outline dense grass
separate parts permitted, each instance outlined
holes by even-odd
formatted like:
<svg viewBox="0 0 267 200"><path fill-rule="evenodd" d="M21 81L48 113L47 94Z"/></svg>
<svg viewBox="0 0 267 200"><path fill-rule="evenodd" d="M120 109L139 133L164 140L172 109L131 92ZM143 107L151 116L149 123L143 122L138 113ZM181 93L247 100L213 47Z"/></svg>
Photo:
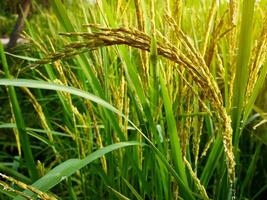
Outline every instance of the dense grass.
<svg viewBox="0 0 267 200"><path fill-rule="evenodd" d="M42 8L34 1L32 7L39 12L28 21L23 35L29 42L14 49L12 54L5 52L1 44L1 77L0 81L2 97L1 111L8 113L0 118L1 142L0 167L1 171L0 190L0 198L26 199L30 197L46 199L226 199L262 199L267 190L266 163L266 120L263 96L266 92L263 88L267 71L266 57L267 47L266 2L250 0L225 2L213 0L207 1L142 1L138 0L124 1L97 1L94 5L83 0L63 2L59 0L50 0L51 8ZM6 133L15 137L5 137Z"/></svg>

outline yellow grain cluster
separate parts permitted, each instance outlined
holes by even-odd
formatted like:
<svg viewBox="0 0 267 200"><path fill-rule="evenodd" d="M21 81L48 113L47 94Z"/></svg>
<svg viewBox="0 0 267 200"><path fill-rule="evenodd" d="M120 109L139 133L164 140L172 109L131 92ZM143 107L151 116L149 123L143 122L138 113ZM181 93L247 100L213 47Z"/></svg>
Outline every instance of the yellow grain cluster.
<svg viewBox="0 0 267 200"><path fill-rule="evenodd" d="M0 173L0 177L5 180L11 182L11 184L14 184L21 188L25 190L28 190L34 193L35 194L39 196L37 197L43 200L56 200L58 199L53 196L48 194L37 189L22 182L15 179L4 174ZM5 182L1 181L0 180L0 185L4 187L4 189L9 191L14 192L17 194L22 196L27 199L34 199L30 197L31 196L26 195L22 192L18 190L13 188L13 186L11 186Z"/></svg>
<svg viewBox="0 0 267 200"><path fill-rule="evenodd" d="M184 49L179 49L175 46L166 38L157 31L157 49L158 55L162 56L186 68L196 83L203 91L207 99L211 102L217 113L219 118L223 121L223 139L224 147L227 159L228 170L230 179L233 183L235 175L235 164L232 143L232 135L231 120L223 105L223 99L217 84L210 71L202 55L194 46L190 38L179 29L175 22L170 16L166 16L166 20L168 20L169 24L173 26L182 45ZM93 27L96 31L91 33L85 32L81 32L61 33L61 35L71 37L80 36L85 40L71 43L66 46L62 51L52 54L46 58L37 62L37 64L41 64L72 56L80 53L96 49L100 47L123 44L146 51L150 51L151 40L150 36L139 30L126 28L102 28L97 25L91 25L93 24L87 26Z"/></svg>
<svg viewBox="0 0 267 200"><path fill-rule="evenodd" d="M249 98L253 92L255 85L258 79L258 76L266 59L267 53L267 16L264 21L264 25L259 38L252 52L252 55L250 65L250 70L249 74L250 78L249 77L246 93L245 105L247 103Z"/></svg>

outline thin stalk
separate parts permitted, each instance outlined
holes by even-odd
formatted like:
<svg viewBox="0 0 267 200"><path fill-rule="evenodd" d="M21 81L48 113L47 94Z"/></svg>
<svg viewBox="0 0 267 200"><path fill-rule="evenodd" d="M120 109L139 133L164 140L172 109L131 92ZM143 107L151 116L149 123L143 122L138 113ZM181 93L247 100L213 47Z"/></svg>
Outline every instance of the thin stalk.
<svg viewBox="0 0 267 200"><path fill-rule="evenodd" d="M163 101L166 114L166 118L168 127L169 139L170 137L171 152L175 168L185 184L186 185L188 185L187 177L185 171L185 167L182 156L182 152L180 144L180 138L178 137L176 124L172 109L172 104L171 102L168 94L167 89L162 76L160 76L160 82L162 90Z"/></svg>
<svg viewBox="0 0 267 200"><path fill-rule="evenodd" d="M151 75L150 79L151 97L152 107L155 108L157 107L158 101L158 70L157 55L158 57L157 48L156 30L155 27L155 16L154 3L155 2L151 1L151 33L152 31L150 50L150 67ZM152 113L155 115L156 115L156 113Z"/></svg>
<svg viewBox="0 0 267 200"><path fill-rule="evenodd" d="M245 178L242 182L241 186L240 199L243 199L244 192L246 188L249 184L249 183L253 177L254 173L255 175L255 170L257 162L261 152L262 143L258 143L256 147L256 149L254 155L252 157L251 162L248 168Z"/></svg>
<svg viewBox="0 0 267 200"><path fill-rule="evenodd" d="M19 137L24 156L25 157L26 165L28 169L30 176L33 181L38 179L39 175L34 161L34 157L32 153L30 142L28 137L24 120L21 111L19 103L17 97L16 92L13 86L8 86L8 93L10 97L12 108L17 126L18 131L19 133ZM8 65L4 51L2 43L0 41L0 51L2 63L6 78L10 79L11 78L12 78L11 74L10 74Z"/></svg>
<svg viewBox="0 0 267 200"><path fill-rule="evenodd" d="M99 96L105 99L105 94L103 88L100 83L97 77L91 67L87 67L91 65L90 64L88 60L83 54L79 55L77 59L78 63L82 70L82 71L92 87L93 91ZM51 1L52 7L55 12L58 19L63 26L66 31L70 32L75 31L75 29L67 13L66 9L61 1L57 0L53 1ZM104 111L104 113L106 117L115 131L119 136L120 140L125 141L125 137L119 125L116 120L114 115L112 113L108 111Z"/></svg>

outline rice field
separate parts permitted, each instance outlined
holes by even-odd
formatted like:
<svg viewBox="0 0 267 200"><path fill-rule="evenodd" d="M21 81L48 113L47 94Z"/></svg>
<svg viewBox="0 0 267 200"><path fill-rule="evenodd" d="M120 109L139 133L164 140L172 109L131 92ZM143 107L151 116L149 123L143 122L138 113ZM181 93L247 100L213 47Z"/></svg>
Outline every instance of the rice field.
<svg viewBox="0 0 267 200"><path fill-rule="evenodd" d="M226 200L265 199L267 192L267 133L266 118L267 28L267 0L213 0L201 1L187 0L94 0L52 0L45 6L33 0L31 3L32 15L25 20L25 27L20 37L24 42L9 51L0 42L0 140L0 199L42 199L47 200L64 199L95 199L180 200L211 199Z"/></svg>

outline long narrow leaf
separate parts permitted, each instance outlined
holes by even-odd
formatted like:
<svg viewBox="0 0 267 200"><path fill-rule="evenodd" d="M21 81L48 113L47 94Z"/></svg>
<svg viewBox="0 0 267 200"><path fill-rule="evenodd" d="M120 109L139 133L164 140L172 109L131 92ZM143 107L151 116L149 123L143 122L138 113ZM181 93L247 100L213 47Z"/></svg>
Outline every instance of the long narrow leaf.
<svg viewBox="0 0 267 200"><path fill-rule="evenodd" d="M166 114L166 118L168 127L168 131L170 139L171 147L171 152L173 160L175 167L185 184L186 185L188 185L187 178L185 172L185 168L182 157L182 153L180 145L180 138L179 140L177 129L175 120L174 115L172 109L172 105L168 94L167 89L162 76L160 76L160 82L162 90L162 94L163 98L164 106Z"/></svg>
<svg viewBox="0 0 267 200"><path fill-rule="evenodd" d="M241 118L241 116L243 109L244 96L245 94L249 71L249 63L252 41L253 22L254 6L255 0L244 0L243 2L242 19L241 30L240 34L239 49L237 60L237 64L235 82L234 87L233 108L234 106L232 117L233 129L236 133L234 137L235 137L235 144L238 139L238 135Z"/></svg>
<svg viewBox="0 0 267 200"><path fill-rule="evenodd" d="M24 79L12 79L14 80L6 79L0 79L0 85L13 86L24 87L35 88L51 90L66 92L79 96L92 101L98 104L123 117L128 120L129 123L147 140L150 145L152 149L157 155L160 160L165 164L171 174L175 177L179 184L182 190L188 198L189 199L194 199L191 191L187 184L183 182L183 180L172 167L168 162L166 158L155 146L135 125L132 121L125 117L125 115L120 112L114 107L107 102L102 99L87 92L71 87L43 81Z"/></svg>
<svg viewBox="0 0 267 200"><path fill-rule="evenodd" d="M48 191L50 189L76 172L90 163L108 153L120 148L137 145L142 145L142 143L133 141L131 142L123 142L115 144L110 145L106 147L100 149L92 153L83 159L82 160L78 159L70 159L62 163L54 168L50 171L44 176L35 182L32 186L44 192ZM29 191L25 191L25 193L29 196L33 196L34 194L33 193ZM18 196L13 200L22 200L23 198Z"/></svg>
<svg viewBox="0 0 267 200"><path fill-rule="evenodd" d="M34 158L32 153L29 139L27 134L26 129L25 123L22 115L20 107L14 87L10 86L9 85L8 90L12 106L12 110L13 110L19 134L20 141L23 152L28 169L32 180L36 180L39 177L37 169L35 165ZM0 49L1 59L5 74L7 78L11 78L11 76L9 72L9 69L4 51L2 43L0 41Z"/></svg>

